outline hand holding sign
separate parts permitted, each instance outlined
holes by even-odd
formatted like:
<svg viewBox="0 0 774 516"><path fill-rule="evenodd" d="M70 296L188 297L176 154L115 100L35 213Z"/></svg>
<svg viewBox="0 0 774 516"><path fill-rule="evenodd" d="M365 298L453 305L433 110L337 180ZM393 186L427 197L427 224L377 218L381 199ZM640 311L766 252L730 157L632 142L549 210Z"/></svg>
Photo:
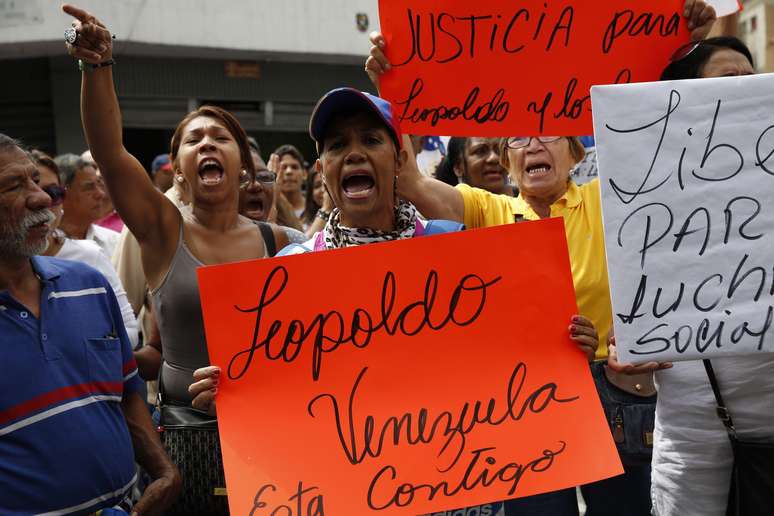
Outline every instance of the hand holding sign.
<svg viewBox="0 0 774 516"><path fill-rule="evenodd" d="M215 399L221 371L219 367L213 366L201 368L194 371L193 376L194 382L189 386L188 390L192 397L191 405L195 408L203 411L213 416L215 415Z"/></svg>
<svg viewBox="0 0 774 516"><path fill-rule="evenodd" d="M691 39L694 41L703 40L708 36L717 17L716 11L712 5L702 0L686 0L683 9L683 16L685 17L688 29L691 30Z"/></svg>
<svg viewBox="0 0 774 516"><path fill-rule="evenodd" d="M572 2L520 6L496 0L481 0L473 6L466 0L447 1L441 7L431 0L380 1L380 16L384 35L372 34L373 46L365 67L372 81L379 79L382 94L397 107L397 116L404 129L409 133L496 136L523 134L552 134L579 135L592 133L589 88L592 84L655 80L674 50L688 41L688 30L694 38L705 38L715 18L714 10L702 0L671 0L655 4L632 0L610 3L589 2L576 7ZM531 77L560 77L549 86L539 80L523 80L525 73Z"/></svg>
<svg viewBox="0 0 774 516"><path fill-rule="evenodd" d="M587 318L580 315L574 315L571 319L569 329L571 340L577 343L579 347L584 353L589 361L593 361L597 349L599 345L599 340L597 331L592 322Z"/></svg>
<svg viewBox="0 0 774 516"><path fill-rule="evenodd" d="M369 38L372 44L369 56L366 60L365 69L371 81L380 93L380 76L391 70L391 66L387 58L384 53L384 49L386 44L383 33L375 31L370 34Z"/></svg>
<svg viewBox="0 0 774 516"><path fill-rule="evenodd" d="M648 362L641 364L621 363L618 358L617 348L615 342L615 338L612 334L608 340L608 367L614 371L620 373L635 375L639 374L652 373L659 370L672 368L674 364L667 362Z"/></svg>

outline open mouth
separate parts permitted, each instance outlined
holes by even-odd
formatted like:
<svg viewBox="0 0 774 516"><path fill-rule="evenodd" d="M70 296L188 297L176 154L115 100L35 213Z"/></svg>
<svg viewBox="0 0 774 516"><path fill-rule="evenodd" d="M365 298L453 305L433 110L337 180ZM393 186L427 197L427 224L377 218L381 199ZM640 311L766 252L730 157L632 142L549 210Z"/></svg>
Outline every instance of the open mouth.
<svg viewBox="0 0 774 516"><path fill-rule="evenodd" d="M49 210L43 210L27 216L23 224L27 231L31 231L44 234L48 233L51 229L51 224L55 219L54 214Z"/></svg>
<svg viewBox="0 0 774 516"><path fill-rule="evenodd" d="M219 161L213 158L206 158L200 162L198 172L200 178L203 184L207 186L211 186L219 184L224 179L224 171L223 167Z"/></svg>
<svg viewBox="0 0 774 516"><path fill-rule="evenodd" d="M31 231L43 233L47 233L51 230L49 223L47 222L42 222L35 224L28 227L28 231Z"/></svg>
<svg viewBox="0 0 774 516"><path fill-rule="evenodd" d="M264 204L263 199L259 197L255 197L246 201L244 207L245 211L244 215L254 220L264 220L266 216L264 208Z"/></svg>
<svg viewBox="0 0 774 516"><path fill-rule="evenodd" d="M536 163L526 167L526 171L527 175L531 177L535 177L548 174L547 173L551 170L551 166L546 163Z"/></svg>
<svg viewBox="0 0 774 516"><path fill-rule="evenodd" d="M493 168L489 169L485 169L482 174L489 179L501 179L505 177L505 173L504 169L498 168Z"/></svg>
<svg viewBox="0 0 774 516"><path fill-rule="evenodd" d="M375 190L375 181L371 174L364 172L354 172L347 175L341 180L341 186L345 196L350 199L360 199L368 197Z"/></svg>

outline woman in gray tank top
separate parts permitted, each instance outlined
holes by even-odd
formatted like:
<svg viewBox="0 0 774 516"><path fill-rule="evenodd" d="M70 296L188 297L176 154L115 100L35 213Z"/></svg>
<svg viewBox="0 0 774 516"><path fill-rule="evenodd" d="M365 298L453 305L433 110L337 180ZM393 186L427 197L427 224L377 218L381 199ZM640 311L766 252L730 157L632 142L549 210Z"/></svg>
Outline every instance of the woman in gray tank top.
<svg viewBox="0 0 774 516"><path fill-rule="evenodd" d="M181 212L153 185L143 166L123 145L121 115L114 87L111 66L102 66L82 75L82 121L92 154L98 164L118 213L140 244L143 268L151 290L163 347L163 363L160 376L164 386L165 403L191 408L188 391L193 371L209 364L199 299L196 267L266 257L266 247L258 226L238 213L240 184L253 178L255 171L246 135L236 118L225 110L212 106L203 106L185 116L176 129L172 138L170 156L177 180L190 194L191 206ZM112 63L112 41L108 34L102 49L94 49L93 62ZM285 232L273 227L273 235L279 248L287 243ZM183 474L184 494L188 489L185 467L178 463ZM201 464L194 456L192 463Z"/></svg>
<svg viewBox="0 0 774 516"><path fill-rule="evenodd" d="M161 376L167 401L190 404L188 390L194 370L209 364L195 270L201 266L266 257L265 244L257 225L238 213L240 183L254 176L254 166L244 131L234 116L219 107L203 106L190 113L180 122L172 138L170 155L175 171L180 172L176 177L191 194L191 206L180 211L154 187L143 167L123 146L120 114L109 68L84 76L84 109L82 114L86 135L119 214L140 243L143 267L150 287L163 346L163 362ZM288 241L284 232L274 229L274 236L280 246Z"/></svg>

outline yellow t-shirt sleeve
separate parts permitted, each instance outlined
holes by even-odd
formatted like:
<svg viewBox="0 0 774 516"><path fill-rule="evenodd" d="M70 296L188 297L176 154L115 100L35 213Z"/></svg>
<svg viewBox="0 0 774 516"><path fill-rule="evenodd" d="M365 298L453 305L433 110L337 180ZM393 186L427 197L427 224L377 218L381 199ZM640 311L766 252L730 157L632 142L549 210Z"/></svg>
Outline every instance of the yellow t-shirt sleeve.
<svg viewBox="0 0 774 516"><path fill-rule="evenodd" d="M465 184L460 184L455 187L462 194L464 206L464 225L470 229L497 226L514 222L514 198L503 195L494 194L485 190L471 187Z"/></svg>

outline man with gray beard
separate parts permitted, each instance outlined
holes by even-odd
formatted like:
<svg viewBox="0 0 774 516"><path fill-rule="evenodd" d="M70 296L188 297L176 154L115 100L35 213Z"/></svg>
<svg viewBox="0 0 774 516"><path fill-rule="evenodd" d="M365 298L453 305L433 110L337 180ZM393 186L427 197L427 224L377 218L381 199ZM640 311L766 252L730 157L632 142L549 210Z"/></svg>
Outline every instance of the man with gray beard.
<svg viewBox="0 0 774 516"><path fill-rule="evenodd" d="M29 156L16 141L0 133L0 362L4 368L0 380L0 501L0 514L54 513L59 514L87 514L115 506L139 515L159 514L173 502L181 487L180 475L164 451L140 394L142 386L117 301L108 282L100 273L84 264L37 255L46 249L49 226L54 220L48 194L38 186L39 173ZM126 505L136 479L134 459L154 478L134 508Z"/></svg>

